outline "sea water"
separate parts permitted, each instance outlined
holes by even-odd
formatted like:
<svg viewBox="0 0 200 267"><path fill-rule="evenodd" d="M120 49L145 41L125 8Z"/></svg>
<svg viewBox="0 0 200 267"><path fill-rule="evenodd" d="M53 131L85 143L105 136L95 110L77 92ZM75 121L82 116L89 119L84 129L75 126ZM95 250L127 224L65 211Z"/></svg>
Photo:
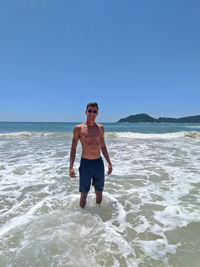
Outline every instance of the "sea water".
<svg viewBox="0 0 200 267"><path fill-rule="evenodd" d="M92 186L88 197L86 206L83 210L79 207L78 170L81 153L80 142L78 145L74 167L77 174L77 178L69 178L68 171L72 133L75 123L6 123L0 122L0 266L81 266L140 266L181 266L200 267L200 124L142 123L136 124L104 123L106 144L113 166L113 172L110 176L106 175L106 179L102 202L100 206L95 204L95 195ZM106 170L108 164L104 158Z"/></svg>

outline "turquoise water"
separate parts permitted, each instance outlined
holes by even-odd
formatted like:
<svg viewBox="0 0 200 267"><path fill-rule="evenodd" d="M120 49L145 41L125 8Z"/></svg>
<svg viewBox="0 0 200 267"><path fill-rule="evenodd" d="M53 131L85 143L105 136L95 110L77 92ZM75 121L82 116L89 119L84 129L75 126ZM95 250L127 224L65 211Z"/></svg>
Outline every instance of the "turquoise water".
<svg viewBox="0 0 200 267"><path fill-rule="evenodd" d="M137 266L141 267L152 266L160 267L165 266L196 267L200 266L200 243L199 239L200 215L200 124L153 124L149 123L133 124L104 123L105 131L105 139L113 167L113 172L110 176L106 175L106 182L101 206L95 205L95 195L92 187L89 193L86 208L80 210L79 205L78 176L72 180L68 174L68 170L73 127L77 123L12 123L0 122L0 266L82 266L107 266ZM77 174L81 155L81 146L78 142L74 167ZM104 158L105 168L107 164Z"/></svg>
<svg viewBox="0 0 200 267"><path fill-rule="evenodd" d="M196 131L200 132L200 124L166 123L101 123L105 126L105 131L112 132L126 132L149 133L167 133L171 132L190 131ZM75 123L53 122L0 122L0 133L8 133L24 131L33 132L72 132L74 126L79 123Z"/></svg>

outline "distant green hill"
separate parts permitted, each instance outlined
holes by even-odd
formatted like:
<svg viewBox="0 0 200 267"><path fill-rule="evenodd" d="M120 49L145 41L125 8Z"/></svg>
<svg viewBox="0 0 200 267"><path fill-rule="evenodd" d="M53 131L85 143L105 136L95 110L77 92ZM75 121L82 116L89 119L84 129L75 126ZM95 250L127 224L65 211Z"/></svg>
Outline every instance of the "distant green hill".
<svg viewBox="0 0 200 267"><path fill-rule="evenodd" d="M125 118L120 119L118 122L122 123L123 122L135 123L140 122L165 122L182 123L200 123L200 115L184 117L176 119L177 118L169 118L161 117L157 119L152 117L145 113L139 113L141 114L131 115Z"/></svg>
<svg viewBox="0 0 200 267"><path fill-rule="evenodd" d="M158 120L152 117L147 114L143 113L140 113L142 114L131 115L125 118L120 119L118 122L133 122L131 123L138 122L155 122Z"/></svg>
<svg viewBox="0 0 200 267"><path fill-rule="evenodd" d="M196 116L183 117L176 120L178 121L175 122L182 123L200 123L200 115L196 115Z"/></svg>

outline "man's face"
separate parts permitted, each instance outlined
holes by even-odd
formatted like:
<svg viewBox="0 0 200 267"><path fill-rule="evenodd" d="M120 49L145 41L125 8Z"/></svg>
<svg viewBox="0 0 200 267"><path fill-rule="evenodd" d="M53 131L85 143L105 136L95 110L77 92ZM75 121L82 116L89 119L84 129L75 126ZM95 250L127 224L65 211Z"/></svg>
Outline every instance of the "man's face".
<svg viewBox="0 0 200 267"><path fill-rule="evenodd" d="M88 119L93 120L97 117L98 113L97 107L88 106L87 111L86 109L86 114Z"/></svg>

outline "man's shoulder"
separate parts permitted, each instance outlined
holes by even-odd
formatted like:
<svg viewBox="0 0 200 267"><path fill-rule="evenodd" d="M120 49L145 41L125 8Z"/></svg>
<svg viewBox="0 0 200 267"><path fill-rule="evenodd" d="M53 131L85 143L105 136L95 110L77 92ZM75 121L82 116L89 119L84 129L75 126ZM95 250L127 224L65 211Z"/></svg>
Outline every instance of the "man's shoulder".
<svg viewBox="0 0 200 267"><path fill-rule="evenodd" d="M102 124L98 123L96 123L98 127L100 127L102 130L104 127Z"/></svg>
<svg viewBox="0 0 200 267"><path fill-rule="evenodd" d="M83 127L84 123L80 123L82 124L78 124L73 128L76 129L81 129Z"/></svg>
<svg viewBox="0 0 200 267"><path fill-rule="evenodd" d="M78 135L77 136L79 135L81 130L82 124L79 124L75 126L73 130L74 135Z"/></svg>
<svg viewBox="0 0 200 267"><path fill-rule="evenodd" d="M104 133L104 126L102 124L98 123L96 123L98 127L99 128L101 133L102 133L103 136Z"/></svg>

